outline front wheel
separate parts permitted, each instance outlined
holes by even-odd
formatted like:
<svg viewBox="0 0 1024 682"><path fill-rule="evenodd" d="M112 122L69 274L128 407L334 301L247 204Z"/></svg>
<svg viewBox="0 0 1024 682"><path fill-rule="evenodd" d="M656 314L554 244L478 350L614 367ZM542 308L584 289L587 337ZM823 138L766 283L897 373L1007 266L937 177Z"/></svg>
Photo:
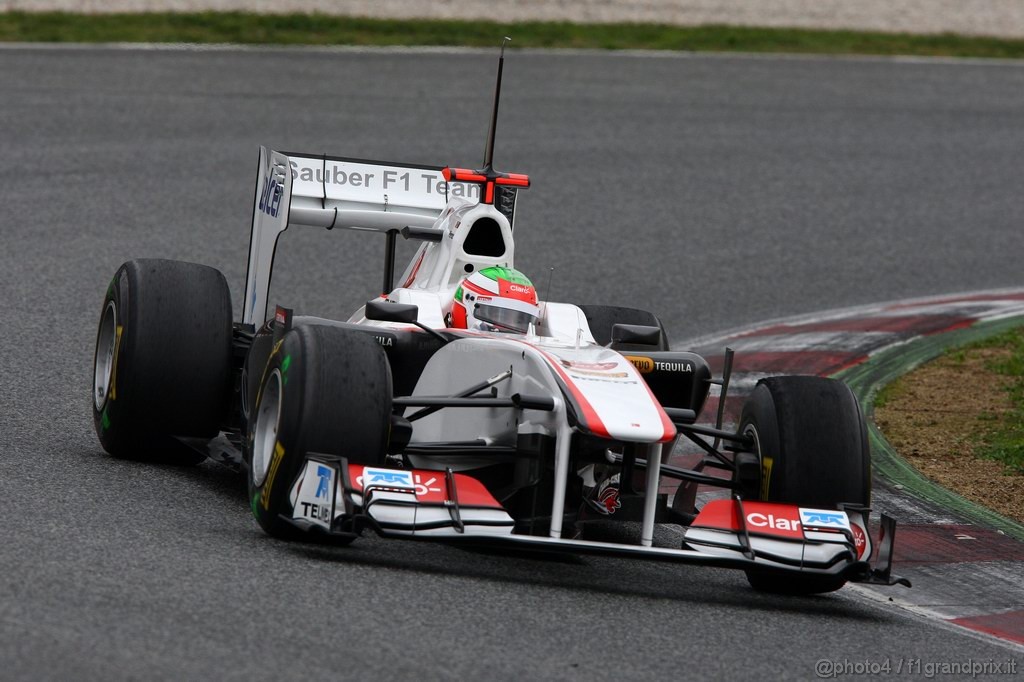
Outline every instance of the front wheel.
<svg viewBox="0 0 1024 682"><path fill-rule="evenodd" d="M391 373L385 353L370 335L348 329L326 326L300 326L289 331L272 354L263 373L251 418L245 446L245 456L248 466L248 493L253 514L263 530L272 536L284 539L300 539L302 534L282 517L291 517L293 510L291 490L309 453L340 456L352 463L378 466L383 464L389 437L392 394Z"/></svg>
<svg viewBox="0 0 1024 682"><path fill-rule="evenodd" d="M841 502L869 506L871 487L870 452L865 422L859 403L850 389L840 381L820 377L785 376L762 379L743 405L739 433L752 439L761 464L761 480L757 500L793 504L808 507L835 509ZM757 590L795 594L825 593L839 589L846 581L840 578L780 574L761 570L747 570L749 583Z"/></svg>

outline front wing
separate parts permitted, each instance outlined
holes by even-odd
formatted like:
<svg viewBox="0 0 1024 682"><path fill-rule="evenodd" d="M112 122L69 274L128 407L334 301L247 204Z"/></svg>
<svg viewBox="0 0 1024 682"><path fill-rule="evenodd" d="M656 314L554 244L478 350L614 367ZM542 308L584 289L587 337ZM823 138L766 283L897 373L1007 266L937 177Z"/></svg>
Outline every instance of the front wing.
<svg viewBox="0 0 1024 682"><path fill-rule="evenodd" d="M369 526L383 536L466 542L585 554L619 555L724 567L839 577L855 582L911 586L908 580L890 575L896 522L883 514L874 568L869 562L875 549L868 531L869 508L848 505L841 510L808 509L792 505L725 499L708 502L685 532L681 548L662 547L514 534L514 520L480 482L470 476L450 471L396 469L349 464L342 458L311 454L290 489L293 514L284 520L305 531L349 537Z"/></svg>

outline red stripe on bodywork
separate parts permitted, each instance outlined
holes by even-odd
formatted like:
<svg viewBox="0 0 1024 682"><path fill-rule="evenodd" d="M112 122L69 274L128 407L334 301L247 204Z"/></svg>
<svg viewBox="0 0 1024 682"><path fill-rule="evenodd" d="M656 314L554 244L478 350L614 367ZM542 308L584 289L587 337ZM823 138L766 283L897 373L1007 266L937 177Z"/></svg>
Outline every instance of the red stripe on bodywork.
<svg viewBox="0 0 1024 682"><path fill-rule="evenodd" d="M578 406L583 414L577 416L583 418L584 425L589 432L600 437L611 438L607 428L596 411L565 371L561 367L557 359L545 351L534 346L530 346L541 354L547 361L550 367L554 369Z"/></svg>
<svg viewBox="0 0 1024 682"><path fill-rule="evenodd" d="M425 248L421 252L407 280L402 284L402 288L408 288L413 282L423 262L426 252Z"/></svg>
<svg viewBox="0 0 1024 682"><path fill-rule="evenodd" d="M554 357L542 349L531 346L545 357L550 366L554 368L584 413L585 421L587 428L592 434L607 438L611 438L606 427L596 411L579 390L571 378L562 368L558 359ZM663 436L657 441L662 444L675 438L677 432L675 426L671 421L645 381L639 377L660 416L663 428ZM596 430L591 424L591 420L600 428Z"/></svg>
<svg viewBox="0 0 1024 682"><path fill-rule="evenodd" d="M655 406L661 419L663 428L663 437L657 442L662 443L670 441L676 437L677 433L677 429L651 390L646 381L641 378L641 382L645 387L652 402Z"/></svg>

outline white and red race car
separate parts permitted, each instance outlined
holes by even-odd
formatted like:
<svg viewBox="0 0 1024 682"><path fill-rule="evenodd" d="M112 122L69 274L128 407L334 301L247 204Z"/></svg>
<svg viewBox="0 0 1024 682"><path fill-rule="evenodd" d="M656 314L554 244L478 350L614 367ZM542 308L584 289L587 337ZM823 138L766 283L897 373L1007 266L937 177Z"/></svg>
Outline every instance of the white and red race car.
<svg viewBox="0 0 1024 682"><path fill-rule="evenodd" d="M529 186L528 176L495 172L492 157L502 65L500 61L484 168L468 170L260 150L243 312L235 321L227 281L218 271L202 265L162 260L130 260L117 271L104 298L95 353L93 411L102 447L114 455L146 460L200 461L208 455L238 466L247 478L251 509L261 528L275 537L346 543L368 528L388 537L497 544L544 550L624 555L741 568L757 589L800 593L831 592L849 581L910 585L889 573L896 522L883 515L877 548L869 533L870 457L864 421L857 400L843 383L809 376L764 379L747 399L737 430L723 429L721 409L710 425L696 424L714 383L728 391L728 374L715 381L703 357L671 349L659 318L639 309L540 301L526 327L452 328L455 294L472 273L513 271L515 260L513 232L518 191ZM368 232L384 240L383 293L343 322L269 308L270 281L279 234L293 228L345 229ZM705 451L704 462L690 470L664 463L680 438ZM632 542L594 540L589 529L616 521L639 523ZM421 243L395 284L395 252L398 237ZM684 526L681 546L655 544L655 525L668 522ZM725 495L696 508L696 487L715 486ZM671 506L659 491L667 479L680 482Z"/></svg>

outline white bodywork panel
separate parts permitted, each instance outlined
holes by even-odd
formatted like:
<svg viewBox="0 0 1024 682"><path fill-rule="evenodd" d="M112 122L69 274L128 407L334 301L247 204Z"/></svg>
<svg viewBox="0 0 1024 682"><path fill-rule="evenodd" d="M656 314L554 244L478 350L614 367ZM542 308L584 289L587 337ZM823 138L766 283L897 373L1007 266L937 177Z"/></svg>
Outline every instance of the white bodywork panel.
<svg viewBox="0 0 1024 682"><path fill-rule="evenodd" d="M497 397L509 397L516 393L536 395L564 395L574 410L582 428L595 435L628 442L652 443L670 440L675 436L675 429L637 370L618 352L594 345L576 346L550 339L509 334L500 336L490 335L453 341L438 351L426 365L413 394L423 396L456 395L481 379L512 369L512 378L496 385ZM416 422L413 442L456 441L483 438L498 444L514 445L517 433L541 432L554 437L558 428L555 413L504 408L443 409Z"/></svg>
<svg viewBox="0 0 1024 682"><path fill-rule="evenodd" d="M511 226L507 218L490 205L475 204L463 199L452 198L444 212L432 226L445 232L442 241L423 243L398 281L400 288L434 291L451 289L452 293L460 280L471 272L491 266L514 267L514 245ZM482 218L496 221L504 246L504 252L499 255L489 256L468 253L465 248L465 242L474 223Z"/></svg>

